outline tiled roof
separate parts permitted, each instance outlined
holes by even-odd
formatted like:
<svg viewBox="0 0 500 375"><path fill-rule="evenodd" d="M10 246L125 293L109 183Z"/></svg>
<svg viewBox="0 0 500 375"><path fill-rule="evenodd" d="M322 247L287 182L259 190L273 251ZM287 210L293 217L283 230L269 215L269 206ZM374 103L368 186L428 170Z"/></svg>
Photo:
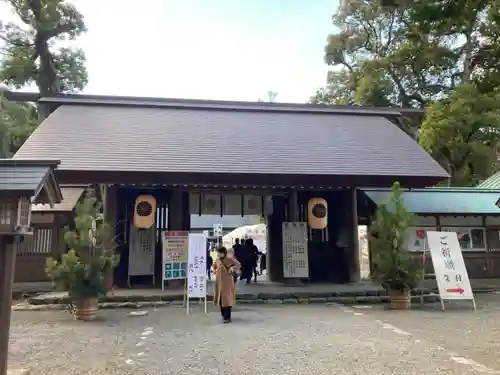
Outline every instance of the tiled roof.
<svg viewBox="0 0 500 375"><path fill-rule="evenodd" d="M397 109L357 108L310 108L306 106L242 104L237 105L210 101L161 103L142 102L133 104L115 101L106 103L65 104L56 109L38 128L17 153L16 158L35 158L58 157L61 161L60 170L87 171L140 171L157 172L292 175L343 175L413 177L444 179L449 175L414 141L387 118L398 114Z"/></svg>
<svg viewBox="0 0 500 375"><path fill-rule="evenodd" d="M53 169L56 168L59 162L48 158L45 160L36 160L8 159L0 159L0 191L32 197L37 201L50 202L59 202L62 198L58 183L53 173Z"/></svg>

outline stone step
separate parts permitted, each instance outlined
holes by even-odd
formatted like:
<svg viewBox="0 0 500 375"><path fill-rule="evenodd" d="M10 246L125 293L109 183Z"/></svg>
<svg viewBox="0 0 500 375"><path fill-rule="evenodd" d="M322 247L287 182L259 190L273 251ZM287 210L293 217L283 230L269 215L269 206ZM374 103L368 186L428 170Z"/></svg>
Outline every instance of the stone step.
<svg viewBox="0 0 500 375"><path fill-rule="evenodd" d="M358 303L366 304L371 303L386 303L389 299L388 295L382 291L372 291L319 292L309 291L291 292L257 293L247 293L237 294L237 301L245 303L262 303L261 301L275 300L288 301L283 303L296 303L291 301L296 301L301 304L301 301L319 302ZM133 303L152 302L179 302L184 300L184 295L181 291L175 294L164 294L160 293L154 294L149 293L145 294L141 294L130 291L130 294L108 295L99 299L101 303L124 303L129 302ZM28 298L27 302L32 305L54 305L67 304L69 301L68 297L58 293L41 295ZM423 297L428 298L435 298L436 294L432 290L424 289L419 289L412 292L413 298L419 300ZM208 294L207 298L210 302L213 297Z"/></svg>
<svg viewBox="0 0 500 375"><path fill-rule="evenodd" d="M263 299L258 297L241 299L237 299L237 305L256 304L268 304L272 305L289 304L333 304L356 305L365 305L385 303L389 302L389 297L385 294L380 296L366 296L348 297L344 296L316 297L269 298ZM169 306L176 307L184 306L184 302L182 299L176 300L144 300L140 301L136 300L123 301L121 298L120 301L106 302L99 301L99 309L116 309L120 308L135 309L140 309L150 307L162 307ZM55 301L51 299L50 303L42 304L38 300L38 304L31 304L27 302L18 303L13 305L13 311L20 311L47 310L60 310L65 309L69 306L61 300ZM432 293L416 296L412 296L412 303L415 304L439 302L439 295ZM204 303L203 299L191 299L189 305L199 305ZM212 304L212 300L207 300L207 303Z"/></svg>

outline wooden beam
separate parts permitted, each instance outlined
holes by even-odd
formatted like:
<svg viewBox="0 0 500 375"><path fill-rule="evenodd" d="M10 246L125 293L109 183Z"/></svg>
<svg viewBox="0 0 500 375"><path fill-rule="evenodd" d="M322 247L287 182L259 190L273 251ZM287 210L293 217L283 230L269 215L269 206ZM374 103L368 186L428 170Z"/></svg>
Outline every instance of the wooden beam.
<svg viewBox="0 0 500 375"><path fill-rule="evenodd" d="M7 100L15 102L36 102L40 99L41 95L39 93L31 92L15 92L6 90L1 92L1 93Z"/></svg>

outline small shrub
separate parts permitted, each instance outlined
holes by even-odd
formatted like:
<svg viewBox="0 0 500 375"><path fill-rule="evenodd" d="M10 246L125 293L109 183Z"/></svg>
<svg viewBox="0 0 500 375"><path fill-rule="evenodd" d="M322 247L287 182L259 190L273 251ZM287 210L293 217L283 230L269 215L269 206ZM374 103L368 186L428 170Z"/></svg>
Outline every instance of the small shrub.
<svg viewBox="0 0 500 375"><path fill-rule="evenodd" d="M374 272L374 277L389 294L401 293L406 293L417 287L419 282L423 277L423 270L411 257L407 247L409 230L412 224L415 215L409 212L403 200L403 193L398 182L395 182L392 187L391 193L387 202L382 203L378 206L375 219L372 224L370 232L370 243L373 260Z"/></svg>
<svg viewBox="0 0 500 375"><path fill-rule="evenodd" d="M68 253L62 255L59 260L52 258L46 260L46 273L54 282L58 290L67 292L72 303L88 298L97 297L107 294L107 278L112 274L114 267L119 263L119 257L115 253L115 248L111 233L110 228L103 220L100 203L94 198L88 197L76 206L75 230L67 229L64 239L70 249Z"/></svg>

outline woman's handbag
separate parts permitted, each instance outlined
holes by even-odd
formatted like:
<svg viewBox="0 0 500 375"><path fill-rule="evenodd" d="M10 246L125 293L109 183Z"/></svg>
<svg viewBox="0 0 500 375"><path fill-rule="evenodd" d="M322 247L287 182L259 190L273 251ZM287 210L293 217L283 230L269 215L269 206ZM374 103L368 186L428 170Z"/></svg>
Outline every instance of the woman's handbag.
<svg viewBox="0 0 500 375"><path fill-rule="evenodd" d="M222 260L221 262L222 264L229 274L230 274L237 277L239 274L240 273L237 267L233 265L233 266L228 267Z"/></svg>

